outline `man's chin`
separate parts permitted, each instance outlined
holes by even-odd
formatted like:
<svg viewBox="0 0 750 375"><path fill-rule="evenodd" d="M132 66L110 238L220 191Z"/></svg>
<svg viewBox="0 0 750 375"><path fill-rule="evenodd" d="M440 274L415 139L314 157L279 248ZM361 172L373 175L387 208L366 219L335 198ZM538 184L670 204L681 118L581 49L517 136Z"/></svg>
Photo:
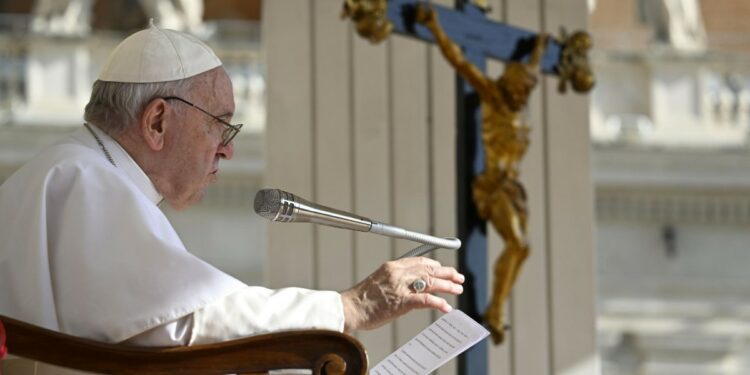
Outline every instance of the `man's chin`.
<svg viewBox="0 0 750 375"><path fill-rule="evenodd" d="M176 211L183 211L188 208L197 203L202 199L202 194L199 198L194 196L189 199L185 199L176 201L167 201L170 207Z"/></svg>
<svg viewBox="0 0 750 375"><path fill-rule="evenodd" d="M219 177L215 174L211 174L206 178L206 182L202 187L198 189L188 196L183 196L182 199L171 200L167 200L167 203L174 209L178 211L182 211L189 207L201 202L205 196L208 185L216 182Z"/></svg>
<svg viewBox="0 0 750 375"><path fill-rule="evenodd" d="M200 203L203 199L205 195L205 188L198 191L185 199L177 200L179 201L167 201L172 208L177 211L182 211L196 204Z"/></svg>

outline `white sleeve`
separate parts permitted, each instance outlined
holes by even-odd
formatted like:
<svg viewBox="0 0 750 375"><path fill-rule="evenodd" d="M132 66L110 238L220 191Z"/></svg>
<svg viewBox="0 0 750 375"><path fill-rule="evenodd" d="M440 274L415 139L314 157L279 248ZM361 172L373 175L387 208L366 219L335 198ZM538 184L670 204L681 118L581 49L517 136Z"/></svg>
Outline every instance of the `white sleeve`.
<svg viewBox="0 0 750 375"><path fill-rule="evenodd" d="M343 307L340 294L332 291L317 291L299 288L286 288L275 290L259 287L249 286L193 313L192 337L189 344L203 344L228 340L274 331L298 329L326 329L342 332L344 327Z"/></svg>
<svg viewBox="0 0 750 375"><path fill-rule="evenodd" d="M158 326L130 338L122 343L137 346L179 346L210 343L224 341L274 331L297 329L326 329L342 332L344 327L343 307L339 293L330 291L317 291L299 288L288 288L273 290L261 287L252 287L248 286L187 316Z"/></svg>

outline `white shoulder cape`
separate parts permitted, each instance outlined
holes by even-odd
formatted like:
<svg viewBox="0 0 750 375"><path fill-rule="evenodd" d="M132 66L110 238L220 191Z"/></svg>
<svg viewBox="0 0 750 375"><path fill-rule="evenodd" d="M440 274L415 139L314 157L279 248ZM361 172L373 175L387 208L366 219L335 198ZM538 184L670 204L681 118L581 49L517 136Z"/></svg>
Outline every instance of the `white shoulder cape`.
<svg viewBox="0 0 750 375"><path fill-rule="evenodd" d="M0 186L0 313L54 330L102 341L119 342L151 328L186 315L243 288L244 284L188 253L170 224L156 204L160 198L141 170L130 166L116 167L109 163L91 136L83 129L63 143L48 148L19 170ZM114 141L107 137L105 144L118 163L134 163Z"/></svg>

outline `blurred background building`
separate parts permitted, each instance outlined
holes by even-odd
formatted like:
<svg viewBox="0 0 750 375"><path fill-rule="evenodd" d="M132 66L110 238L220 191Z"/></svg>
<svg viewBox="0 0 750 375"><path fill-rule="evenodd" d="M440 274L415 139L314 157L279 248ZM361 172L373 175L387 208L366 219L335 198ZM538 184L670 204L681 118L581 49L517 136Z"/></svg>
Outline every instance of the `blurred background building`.
<svg viewBox="0 0 750 375"><path fill-rule="evenodd" d="M599 341L605 374L750 374L750 230L750 151L747 138L750 124L750 23L750 2L742 0L600 0L592 2L591 27L596 50L592 57L598 82L592 96L591 117L597 221Z"/></svg>
<svg viewBox="0 0 750 375"><path fill-rule="evenodd" d="M589 0L591 29L596 49L591 56L598 83L591 97L591 134L597 220L598 336L604 374L750 374L750 158L750 22L750 0ZM123 37L146 26L150 17L160 26L188 31L207 41L219 54L233 80L237 112L234 120L246 124L235 143L236 155L225 166L217 184L212 185L204 202L185 213L164 208L189 249L213 264L248 283L265 283L266 224L251 213L251 199L260 187L264 169L265 77L260 30L261 0L48 0L24 1L0 0L0 182L41 148L81 126L83 108L104 58ZM502 0L490 1L495 8L502 9Z"/></svg>

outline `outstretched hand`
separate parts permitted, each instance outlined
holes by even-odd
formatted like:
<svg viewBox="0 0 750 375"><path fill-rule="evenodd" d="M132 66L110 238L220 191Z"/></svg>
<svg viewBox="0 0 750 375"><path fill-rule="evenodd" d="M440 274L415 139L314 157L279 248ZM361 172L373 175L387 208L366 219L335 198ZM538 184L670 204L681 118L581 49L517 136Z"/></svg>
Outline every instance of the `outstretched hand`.
<svg viewBox="0 0 750 375"><path fill-rule="evenodd" d="M453 267L445 267L435 260L422 257L411 257L387 262L378 268L375 272L353 287L341 293L344 307L345 323L345 331L364 330L377 328L414 309L432 308L444 312L450 312L452 308L445 299L431 294L437 292L457 295L463 292L462 284L466 278ZM425 280L426 288L421 292L416 292L411 285L418 279Z"/></svg>
<svg viewBox="0 0 750 375"><path fill-rule="evenodd" d="M437 15L433 8L427 5L419 3L415 5L415 21L421 24L428 25L435 23L437 20Z"/></svg>

